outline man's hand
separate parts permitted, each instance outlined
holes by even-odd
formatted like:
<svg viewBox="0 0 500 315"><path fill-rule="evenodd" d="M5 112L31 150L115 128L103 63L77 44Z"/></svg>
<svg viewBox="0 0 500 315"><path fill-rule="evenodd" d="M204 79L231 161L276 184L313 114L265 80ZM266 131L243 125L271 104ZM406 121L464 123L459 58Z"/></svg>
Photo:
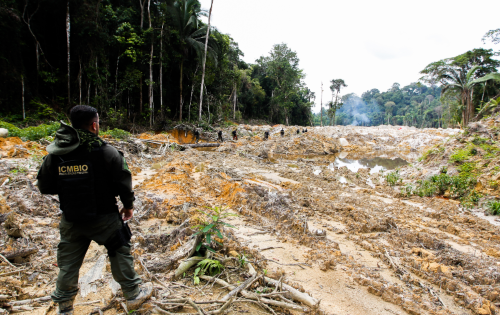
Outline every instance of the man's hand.
<svg viewBox="0 0 500 315"><path fill-rule="evenodd" d="M120 212L124 221L126 221L130 220L133 216L133 209L130 209L122 208Z"/></svg>

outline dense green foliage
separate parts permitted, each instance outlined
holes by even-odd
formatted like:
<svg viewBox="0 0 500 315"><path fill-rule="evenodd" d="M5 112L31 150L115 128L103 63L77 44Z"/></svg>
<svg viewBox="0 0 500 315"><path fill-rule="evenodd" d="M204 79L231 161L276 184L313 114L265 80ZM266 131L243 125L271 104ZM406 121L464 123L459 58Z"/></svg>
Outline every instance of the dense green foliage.
<svg viewBox="0 0 500 315"><path fill-rule="evenodd" d="M33 140L31 141L38 140L44 138L48 136L53 136L59 127L60 125L59 123L43 124L35 127L35 126L24 128L19 128L12 124L6 122L0 121L0 128L4 128L8 130L10 137L17 137L21 138L25 140Z"/></svg>
<svg viewBox="0 0 500 315"><path fill-rule="evenodd" d="M198 121L202 70L207 26L200 18L209 14L201 8L198 0L167 0L157 1L80 0L68 1L38 0L26 1L0 0L0 36L5 44L0 46L0 111L9 121L26 124L59 119L75 104L88 104L97 107L102 118L109 121L109 127L124 128L131 123L147 125L159 130L172 119ZM241 61L243 55L234 39L211 26L209 37L201 117L204 123L223 123L227 118L246 119L264 119L276 123L307 124L311 118L309 90L303 84L303 75L296 53L284 44L276 45L253 65ZM40 116L41 105L55 112Z"/></svg>

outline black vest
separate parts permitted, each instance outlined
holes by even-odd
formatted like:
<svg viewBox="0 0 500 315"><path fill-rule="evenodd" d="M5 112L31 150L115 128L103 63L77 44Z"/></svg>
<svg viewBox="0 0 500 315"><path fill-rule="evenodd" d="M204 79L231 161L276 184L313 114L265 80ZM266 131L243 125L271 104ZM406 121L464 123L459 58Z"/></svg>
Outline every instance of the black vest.
<svg viewBox="0 0 500 315"><path fill-rule="evenodd" d="M67 221L78 223L86 223L95 219L100 215L117 212L118 208L115 196L117 195L113 188L115 186L112 179L112 174L110 168L105 164L103 147L107 144L100 146L95 142L90 153L87 146L81 146L66 155L59 156L60 162L57 168L58 176L58 192L60 203L60 208L64 214Z"/></svg>

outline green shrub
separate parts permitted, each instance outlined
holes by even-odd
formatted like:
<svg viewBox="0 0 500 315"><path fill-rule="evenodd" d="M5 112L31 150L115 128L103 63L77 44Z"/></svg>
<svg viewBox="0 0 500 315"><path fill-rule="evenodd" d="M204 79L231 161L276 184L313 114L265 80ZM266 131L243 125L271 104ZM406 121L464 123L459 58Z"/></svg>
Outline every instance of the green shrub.
<svg viewBox="0 0 500 315"><path fill-rule="evenodd" d="M500 201L490 201L485 205L487 206L487 210L490 214L495 215L500 215Z"/></svg>
<svg viewBox="0 0 500 315"><path fill-rule="evenodd" d="M416 182L420 185L414 190L413 194L417 195L421 197L430 197L435 195L437 191L437 187L435 183L434 183L430 180L420 180Z"/></svg>
<svg viewBox="0 0 500 315"><path fill-rule="evenodd" d="M409 197L414 193L415 187L409 183L408 183L402 188L401 193L402 195L406 197Z"/></svg>
<svg viewBox="0 0 500 315"><path fill-rule="evenodd" d="M399 171L397 170L393 172L389 172L391 173L387 174L386 179L387 183L391 186L395 186L396 185L401 181L401 176L400 178Z"/></svg>
<svg viewBox="0 0 500 315"><path fill-rule="evenodd" d="M0 128L6 128L9 132L9 136L22 138L24 140L28 140L35 141L49 136L53 136L60 126L60 124L55 122L51 124L44 124L34 127L29 127L22 129L15 126L9 123L4 122L0 120Z"/></svg>
<svg viewBox="0 0 500 315"><path fill-rule="evenodd" d="M111 129L107 131L101 133L101 135L105 136L109 136L114 138L117 139L125 140L129 138L130 138L131 134L130 133L126 131L121 129L115 128L116 129Z"/></svg>
<svg viewBox="0 0 500 315"><path fill-rule="evenodd" d="M458 150L453 153L450 157L450 161L453 162L458 163L462 162L466 160L472 155L471 150L472 148L468 147L468 148Z"/></svg>
<svg viewBox="0 0 500 315"><path fill-rule="evenodd" d="M438 194L443 195L449 187L451 183L452 182L451 177L446 174L440 173L442 174L432 176L430 179L431 182L434 183Z"/></svg>

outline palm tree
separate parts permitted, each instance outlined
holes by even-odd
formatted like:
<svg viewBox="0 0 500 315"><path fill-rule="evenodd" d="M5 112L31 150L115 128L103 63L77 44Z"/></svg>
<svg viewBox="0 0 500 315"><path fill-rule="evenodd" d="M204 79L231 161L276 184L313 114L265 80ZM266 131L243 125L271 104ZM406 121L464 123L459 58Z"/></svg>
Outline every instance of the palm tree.
<svg viewBox="0 0 500 315"><path fill-rule="evenodd" d="M480 78L474 79L474 73L482 67L475 65L468 72L452 69L445 69L442 74L441 72L437 78L443 82L442 94L449 90L458 94L463 110L462 115L463 117L462 122L465 127L473 118L475 109L473 102L473 98L474 86L478 84L492 79L495 80L500 80L500 74L496 73L490 73Z"/></svg>
<svg viewBox="0 0 500 315"><path fill-rule="evenodd" d="M180 41L180 50L181 54L179 87L180 95L180 105L179 120L182 121L183 95L183 69L185 60L188 58L190 51L194 51L200 60L202 58L205 46L203 42L206 36L207 30L207 26L202 26L199 17L203 16L207 16L206 10L201 10L199 2L196 0L176 0L169 11L172 15L174 25L178 33ZM208 54L216 61L216 45L214 41L209 38L208 43Z"/></svg>

